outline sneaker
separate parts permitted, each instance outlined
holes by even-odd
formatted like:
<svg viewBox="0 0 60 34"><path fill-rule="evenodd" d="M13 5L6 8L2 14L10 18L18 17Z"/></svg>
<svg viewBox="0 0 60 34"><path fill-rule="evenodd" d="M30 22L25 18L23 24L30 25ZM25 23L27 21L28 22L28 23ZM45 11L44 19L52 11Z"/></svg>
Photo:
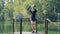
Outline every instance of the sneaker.
<svg viewBox="0 0 60 34"><path fill-rule="evenodd" d="M34 33L34 31L31 32Z"/></svg>
<svg viewBox="0 0 60 34"><path fill-rule="evenodd" d="M34 33L37 33L35 29Z"/></svg>

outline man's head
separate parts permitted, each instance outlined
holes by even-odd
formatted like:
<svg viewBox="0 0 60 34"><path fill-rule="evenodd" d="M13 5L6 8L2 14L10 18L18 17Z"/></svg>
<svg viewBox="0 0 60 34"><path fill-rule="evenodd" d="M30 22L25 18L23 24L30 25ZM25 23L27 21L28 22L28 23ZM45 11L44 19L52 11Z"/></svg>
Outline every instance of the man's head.
<svg viewBox="0 0 60 34"><path fill-rule="evenodd" d="M34 4L33 3L31 7L34 8L37 6Z"/></svg>

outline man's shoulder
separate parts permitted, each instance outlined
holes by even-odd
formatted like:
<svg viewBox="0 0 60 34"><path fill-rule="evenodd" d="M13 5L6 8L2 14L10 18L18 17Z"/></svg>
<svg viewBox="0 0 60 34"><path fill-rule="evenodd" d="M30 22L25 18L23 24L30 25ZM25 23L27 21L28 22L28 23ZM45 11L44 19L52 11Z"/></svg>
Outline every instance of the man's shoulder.
<svg viewBox="0 0 60 34"><path fill-rule="evenodd" d="M37 12L37 9L34 10Z"/></svg>

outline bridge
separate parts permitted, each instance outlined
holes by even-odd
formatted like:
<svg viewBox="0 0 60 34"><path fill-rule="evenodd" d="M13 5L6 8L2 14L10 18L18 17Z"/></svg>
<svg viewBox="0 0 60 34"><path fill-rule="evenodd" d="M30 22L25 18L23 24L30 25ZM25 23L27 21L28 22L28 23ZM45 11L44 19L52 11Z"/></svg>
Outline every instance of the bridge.
<svg viewBox="0 0 60 34"><path fill-rule="evenodd" d="M26 32L22 32L22 34L44 34L39 32L38 33ZM15 33L11 32L11 34L20 34L20 32L13 32Z"/></svg>
<svg viewBox="0 0 60 34"><path fill-rule="evenodd" d="M13 20L13 32L10 33L13 34L48 34L48 22L49 22L55 25L55 23L52 23L49 19L45 19L45 28L44 33L38 32L37 31L37 22L36 25L36 33L28 32L22 32L22 19L20 19L20 32L14 32L14 18ZM57 25L58 25L58 24L57 23ZM60 24L59 25L60 27Z"/></svg>

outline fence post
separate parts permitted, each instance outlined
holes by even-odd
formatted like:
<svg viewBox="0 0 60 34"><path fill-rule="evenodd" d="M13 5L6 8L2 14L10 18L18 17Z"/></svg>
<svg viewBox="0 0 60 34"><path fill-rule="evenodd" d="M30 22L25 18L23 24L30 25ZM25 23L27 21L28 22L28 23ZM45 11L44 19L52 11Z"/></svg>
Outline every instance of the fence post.
<svg viewBox="0 0 60 34"><path fill-rule="evenodd" d="M20 20L20 34L22 34L22 17Z"/></svg>
<svg viewBox="0 0 60 34"><path fill-rule="evenodd" d="M13 20L13 34L14 34L14 18Z"/></svg>
<svg viewBox="0 0 60 34"><path fill-rule="evenodd" d="M49 20L45 19L45 34L48 34L48 21Z"/></svg>

